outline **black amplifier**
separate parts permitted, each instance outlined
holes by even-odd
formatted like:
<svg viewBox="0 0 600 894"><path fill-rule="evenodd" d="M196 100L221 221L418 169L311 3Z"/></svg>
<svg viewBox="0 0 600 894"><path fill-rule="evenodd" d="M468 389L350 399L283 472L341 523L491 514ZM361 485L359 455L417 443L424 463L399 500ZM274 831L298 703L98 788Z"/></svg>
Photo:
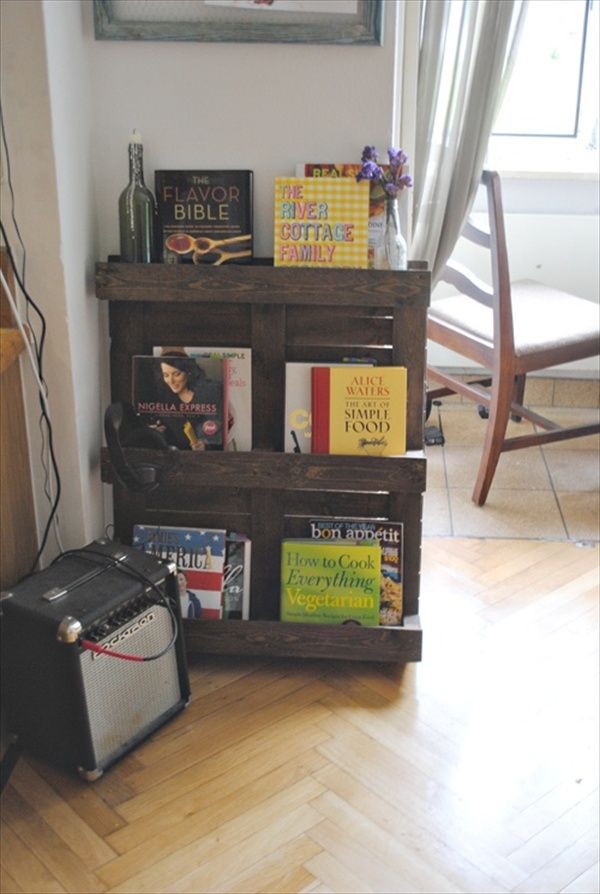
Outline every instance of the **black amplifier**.
<svg viewBox="0 0 600 894"><path fill-rule="evenodd" d="M2 599L2 697L6 716L5 729L21 746L51 763L78 770L83 777L91 781L188 703L190 694L175 567L139 550L108 541L97 541L77 550L66 551L48 568L23 580Z"/></svg>

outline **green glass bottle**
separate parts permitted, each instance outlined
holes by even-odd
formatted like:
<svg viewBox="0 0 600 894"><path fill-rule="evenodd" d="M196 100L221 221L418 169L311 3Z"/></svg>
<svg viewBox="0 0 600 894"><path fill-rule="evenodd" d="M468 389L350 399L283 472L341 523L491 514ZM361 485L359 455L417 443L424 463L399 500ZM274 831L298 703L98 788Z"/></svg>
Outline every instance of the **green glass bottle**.
<svg viewBox="0 0 600 894"><path fill-rule="evenodd" d="M121 261L126 262L149 263L156 260L155 232L157 211L155 198L150 190L145 186L143 171L143 147L141 137L134 129L129 144L129 182L119 198L120 252Z"/></svg>

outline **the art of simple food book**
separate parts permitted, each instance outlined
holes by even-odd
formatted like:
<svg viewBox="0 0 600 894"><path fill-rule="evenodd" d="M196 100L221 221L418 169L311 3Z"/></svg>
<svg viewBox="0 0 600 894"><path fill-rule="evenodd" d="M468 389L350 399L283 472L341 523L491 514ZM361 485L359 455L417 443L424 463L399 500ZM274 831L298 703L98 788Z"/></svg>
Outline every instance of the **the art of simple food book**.
<svg viewBox="0 0 600 894"><path fill-rule="evenodd" d="M161 258L166 263L188 263L217 265L235 263L250 263L253 255L253 173L249 170L157 170L155 176Z"/></svg>
<svg viewBox="0 0 600 894"><path fill-rule="evenodd" d="M406 452L406 423L407 371L405 367L395 366L364 368L353 366L312 368L312 452L343 455L382 456L402 455Z"/></svg>
<svg viewBox="0 0 600 894"><path fill-rule="evenodd" d="M145 422L163 434L169 445L184 450L224 450L227 438L228 414L228 359L197 359L173 355L160 357L136 355L132 358L132 400L135 411Z"/></svg>
<svg viewBox="0 0 600 894"><path fill-rule="evenodd" d="M286 362L285 369L285 415L284 448L285 452L311 453L312 437L311 388L311 371L313 367L351 364L370 366L374 365L374 361L358 358L348 358L348 360L338 364L311 362Z"/></svg>

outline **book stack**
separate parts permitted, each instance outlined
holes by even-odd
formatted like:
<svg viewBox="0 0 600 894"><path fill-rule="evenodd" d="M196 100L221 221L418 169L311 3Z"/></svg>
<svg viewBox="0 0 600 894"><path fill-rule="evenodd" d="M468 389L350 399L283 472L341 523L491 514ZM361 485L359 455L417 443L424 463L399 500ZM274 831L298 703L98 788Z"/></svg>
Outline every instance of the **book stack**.
<svg viewBox="0 0 600 894"><path fill-rule="evenodd" d="M282 541L281 566L281 621L317 624L355 624L363 626L378 626L381 553L379 546L371 541L339 542L324 542L311 539L290 539Z"/></svg>
<svg viewBox="0 0 600 894"><path fill-rule="evenodd" d="M250 348L195 346L154 346L152 356L138 355L132 359L132 400L135 412L149 425L163 435L168 445L179 449L244 451L252 449L252 419L251 396L252 361Z"/></svg>
<svg viewBox="0 0 600 894"><path fill-rule="evenodd" d="M286 367L285 410L285 430L284 443L286 452L330 453L340 455L384 456L401 455L406 452L406 425L407 369L399 366L376 366L367 359L351 359L337 364L287 362Z"/></svg>
<svg viewBox="0 0 600 894"><path fill-rule="evenodd" d="M133 546L153 555L166 562L176 562L182 617L189 619L224 620L245 620L249 618L251 540L243 534L218 528L207 528L135 525L133 532Z"/></svg>
<svg viewBox="0 0 600 894"><path fill-rule="evenodd" d="M368 268L375 268L375 248L381 235L385 221L385 208L386 194L380 183L376 180L369 180L368 231ZM326 178L351 178L355 180L357 175L362 170L362 163L301 163L296 166L296 176L301 177ZM388 168L387 164L382 166L384 171Z"/></svg>

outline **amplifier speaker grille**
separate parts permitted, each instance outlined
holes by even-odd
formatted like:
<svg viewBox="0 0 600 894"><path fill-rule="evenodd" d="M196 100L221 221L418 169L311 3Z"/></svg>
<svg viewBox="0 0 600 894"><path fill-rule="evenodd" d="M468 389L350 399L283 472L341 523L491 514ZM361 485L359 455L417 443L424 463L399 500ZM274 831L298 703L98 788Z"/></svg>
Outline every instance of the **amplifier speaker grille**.
<svg viewBox="0 0 600 894"><path fill-rule="evenodd" d="M82 652L80 656L81 671L89 725L96 764L104 765L120 752L125 744L134 739L138 731L154 724L179 698L179 686L175 652L172 648L157 660L143 663L123 660L89 651ZM156 655L165 649L172 637L172 619L165 607L155 604L99 642L103 646L138 656Z"/></svg>

